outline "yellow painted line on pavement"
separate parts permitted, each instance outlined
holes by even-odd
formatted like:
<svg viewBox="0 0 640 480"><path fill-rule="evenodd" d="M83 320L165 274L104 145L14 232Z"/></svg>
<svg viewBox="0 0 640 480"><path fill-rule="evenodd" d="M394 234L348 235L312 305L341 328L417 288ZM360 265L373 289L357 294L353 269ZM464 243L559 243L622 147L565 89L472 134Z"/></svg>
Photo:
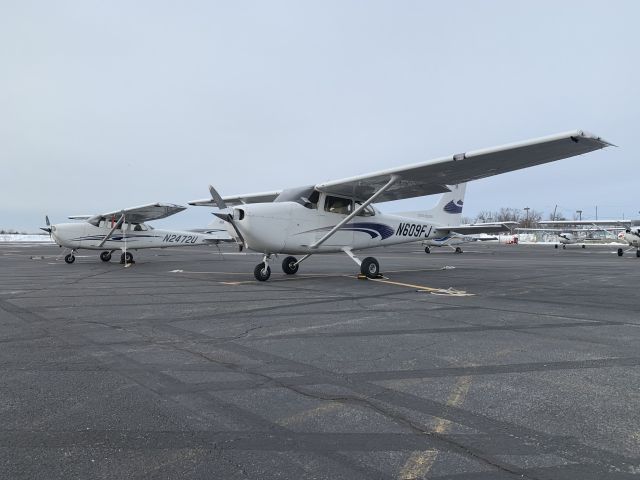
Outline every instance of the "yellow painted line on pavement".
<svg viewBox="0 0 640 480"><path fill-rule="evenodd" d="M313 416L326 413L342 408L344 405L338 402L331 401L315 408L309 409L293 415L284 418L277 421L278 425L285 426L299 423L308 419Z"/></svg>
<svg viewBox="0 0 640 480"><path fill-rule="evenodd" d="M462 296L473 296L476 294L469 293L465 291L452 289L452 288L447 289L428 287L428 286L412 284L400 282L392 281L388 279L384 278L385 279L368 279L375 282L376 282L406 287L418 290L425 291L437 295Z"/></svg>
<svg viewBox="0 0 640 480"><path fill-rule="evenodd" d="M425 451L414 451L407 460L402 468L398 477L399 480L413 480L423 478L427 475L432 468L438 455L438 450L429 450ZM469 390L471 380L471 376L463 376L458 378L457 382L446 403L447 406L456 407L462 404ZM439 417L433 431L441 435L448 430L452 422L448 420Z"/></svg>

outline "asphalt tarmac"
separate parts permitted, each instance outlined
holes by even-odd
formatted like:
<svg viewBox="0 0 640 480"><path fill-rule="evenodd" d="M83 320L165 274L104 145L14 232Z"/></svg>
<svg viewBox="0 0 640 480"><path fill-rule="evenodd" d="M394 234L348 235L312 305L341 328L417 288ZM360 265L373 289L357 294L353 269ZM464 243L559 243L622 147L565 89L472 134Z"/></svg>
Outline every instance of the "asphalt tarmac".
<svg viewBox="0 0 640 480"><path fill-rule="evenodd" d="M439 248L427 256L418 244L364 252L379 259L385 279L357 280L357 266L345 255L311 256L294 276L284 276L276 260L269 282L255 282L252 269L261 260L257 254L238 254L233 247L199 247L137 252L132 267L100 262L96 252L81 252L74 265L65 265L56 246L0 244L0 479L144 478L223 479L628 479L640 477L640 300L638 292L640 261L632 252L619 259L613 246L557 249L552 247L470 244L460 256Z"/></svg>

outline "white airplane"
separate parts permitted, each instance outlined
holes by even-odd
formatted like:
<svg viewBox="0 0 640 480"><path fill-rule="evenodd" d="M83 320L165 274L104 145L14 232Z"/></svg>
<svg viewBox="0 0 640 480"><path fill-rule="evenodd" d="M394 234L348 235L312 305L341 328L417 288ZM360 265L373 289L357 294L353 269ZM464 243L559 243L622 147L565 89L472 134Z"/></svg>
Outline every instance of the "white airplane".
<svg viewBox="0 0 640 480"><path fill-rule="evenodd" d="M616 251L618 256L623 256L624 252L636 249L636 257L640 257L640 227L636 226L629 226L624 232L620 232L619 237L622 241L623 240L628 243L630 247L626 250L620 248Z"/></svg>
<svg viewBox="0 0 640 480"><path fill-rule="evenodd" d="M621 241L628 243L629 249L618 248L617 255L622 256L627 251L631 251L636 248L636 256L640 258L640 226L631 226L632 220L595 220L561 221L552 221L544 222L544 224L559 225L583 225L604 226L599 229L615 236ZM616 231L620 230L618 234L610 233L611 230Z"/></svg>
<svg viewBox="0 0 640 480"><path fill-rule="evenodd" d="M101 250L100 259L105 262L110 261L112 253L121 249L121 263L129 264L134 262L131 250L197 245L232 240L225 230L210 231L205 234L194 232L166 230L157 230L144 222L165 218L186 209L184 206L164 203L155 203L97 215L78 215L68 217L73 220L84 220L83 222L51 224L46 216L46 228L40 228L49 233L57 245L72 250L65 257L65 263L72 264L78 249Z"/></svg>
<svg viewBox="0 0 640 480"><path fill-rule="evenodd" d="M448 192L453 185L563 159L604 148L612 145L601 138L583 131L573 131L518 143L448 156L439 159L348 178L274 192L222 197L210 186L211 198L189 202L193 205L216 205L221 211L213 214L227 221L229 234L247 248L264 254L263 259L254 269L254 277L260 281L267 281L271 274L270 264L274 255L285 254L281 269L287 274L295 274L303 261L315 254L343 252L359 265L362 275L371 278L379 277L379 262L371 256L361 260L354 255L354 251L376 247L406 243L442 237L459 226L438 225L431 221L382 213L371 205L376 200L381 202ZM304 255L299 260L292 255Z"/></svg>
<svg viewBox="0 0 640 480"><path fill-rule="evenodd" d="M456 254L464 253L460 245L471 242L487 240L496 240L496 238L479 237L478 234L496 233L508 231L517 225L517 222L460 224L464 202L464 198L466 190L466 184L450 186L451 191L443 194L436 206L430 210L411 212L403 212L395 214L400 216L416 218L429 221L433 224L452 228L442 237L424 240L422 244L425 248L425 253L430 254L432 247L451 247Z"/></svg>

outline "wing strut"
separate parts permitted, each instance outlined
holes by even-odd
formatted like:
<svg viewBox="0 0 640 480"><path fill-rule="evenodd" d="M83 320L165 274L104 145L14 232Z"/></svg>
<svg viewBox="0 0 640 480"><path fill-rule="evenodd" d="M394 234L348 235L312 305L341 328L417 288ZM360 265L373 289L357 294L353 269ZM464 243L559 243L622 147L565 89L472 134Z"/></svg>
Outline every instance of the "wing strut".
<svg viewBox="0 0 640 480"><path fill-rule="evenodd" d="M347 223L357 215L376 199L380 195L390 188L393 184L397 182L399 178L397 175L391 175L389 181L358 207L350 214L331 229L327 234L310 246L310 248L317 248L337 232L341 227Z"/></svg>
<svg viewBox="0 0 640 480"><path fill-rule="evenodd" d="M98 248L102 247L111 236L116 229L120 228L125 217L124 213L122 213L122 214L118 221L116 222L108 233L103 239L98 246Z"/></svg>

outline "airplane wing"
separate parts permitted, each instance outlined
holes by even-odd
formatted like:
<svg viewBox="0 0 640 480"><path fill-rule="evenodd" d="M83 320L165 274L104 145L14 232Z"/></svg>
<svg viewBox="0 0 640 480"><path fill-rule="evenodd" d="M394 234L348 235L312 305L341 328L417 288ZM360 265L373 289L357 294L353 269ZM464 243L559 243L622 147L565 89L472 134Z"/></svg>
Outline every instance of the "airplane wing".
<svg viewBox="0 0 640 480"><path fill-rule="evenodd" d="M85 220L97 226L101 220L119 219L124 214L126 221L130 223L143 223L149 221L165 218L175 214L186 209L186 207L178 205L160 202L140 206L127 208L111 212L91 216L81 215L70 216L69 219Z"/></svg>
<svg viewBox="0 0 640 480"><path fill-rule="evenodd" d="M452 226L438 227L438 230L449 230L449 231L465 235L469 235L485 233L497 233L509 231L516 226L519 222L503 222L501 223L487 223L471 224Z"/></svg>
<svg viewBox="0 0 640 480"><path fill-rule="evenodd" d="M272 191L270 192L265 192L231 196L221 197L228 206L240 205L250 203L266 203L273 202L282 191ZM217 206L214 200L210 197L205 199L190 201L188 205L199 206Z"/></svg>
<svg viewBox="0 0 640 480"><path fill-rule="evenodd" d="M541 225L559 226L568 225L570 226L575 225L613 225L626 226L631 224L633 220L625 220L615 219L613 220L568 220L558 221L560 220L552 221L539 221L538 223Z"/></svg>
<svg viewBox="0 0 640 480"><path fill-rule="evenodd" d="M452 155L438 159L339 180L326 182L315 185L318 190L331 194L351 196L365 201L382 188L395 176L398 179L376 198L376 202L382 202L446 192L450 191L447 185L457 184L547 163L601 149L613 145L597 136L584 131L578 130L507 145Z"/></svg>

